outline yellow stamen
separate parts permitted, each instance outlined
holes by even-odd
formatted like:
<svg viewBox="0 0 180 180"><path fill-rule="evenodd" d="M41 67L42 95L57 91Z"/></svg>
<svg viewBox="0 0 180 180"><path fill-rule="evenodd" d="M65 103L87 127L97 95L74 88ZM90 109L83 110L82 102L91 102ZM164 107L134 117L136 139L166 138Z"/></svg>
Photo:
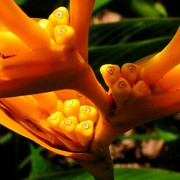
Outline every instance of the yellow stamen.
<svg viewBox="0 0 180 180"><path fill-rule="evenodd" d="M91 120L87 120L89 121L85 121L80 123L76 126L75 132L76 130L76 135L82 147L83 146L87 146L87 145L90 141L92 139L93 131L94 127L93 129L93 122Z"/></svg>
<svg viewBox="0 0 180 180"><path fill-rule="evenodd" d="M93 123L96 123L98 119L98 113L95 107L84 105L85 106L81 106L79 112L79 118L80 122L85 121L90 119Z"/></svg>
<svg viewBox="0 0 180 180"><path fill-rule="evenodd" d="M78 117L79 113L80 104L79 100L75 99L70 99L72 100L66 100L64 103L64 114L67 116L65 117L73 116Z"/></svg>
<svg viewBox="0 0 180 180"><path fill-rule="evenodd" d="M55 26L62 25L69 25L69 14L68 10L64 7L61 7L57 8L57 9L53 11L54 12L50 14L49 18L48 18L51 23Z"/></svg>
<svg viewBox="0 0 180 180"><path fill-rule="evenodd" d="M49 45L49 39L46 33L36 22L31 19L18 7L14 1L15 0L9 0L3 1L5 0L0 0L0 5L1 9L0 14L0 21L11 31L15 34L26 43L29 47L33 49L36 48L47 46Z"/></svg>

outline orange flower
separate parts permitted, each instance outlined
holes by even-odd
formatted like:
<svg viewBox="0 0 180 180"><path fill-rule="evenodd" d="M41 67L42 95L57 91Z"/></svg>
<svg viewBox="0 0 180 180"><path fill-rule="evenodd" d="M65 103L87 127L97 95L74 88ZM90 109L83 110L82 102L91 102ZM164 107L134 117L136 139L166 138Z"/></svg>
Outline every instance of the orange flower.
<svg viewBox="0 0 180 180"><path fill-rule="evenodd" d="M179 37L179 30L167 47L163 51L152 57L136 63L129 63L125 64L121 67L112 64L102 65L100 71L110 91L106 92L97 80L91 68L88 63L88 32L94 0L70 0L70 15L66 8L62 7L58 8L50 15L48 19L31 19L17 6L13 0L0 1L1 10L0 15L0 57L1 61L0 80L1 87L0 92L1 101L0 119L0 123L10 129L36 142L42 146L58 154L75 158L98 179L113 179L112 160L111 162L108 146L118 135L140 124L173 114L180 112L180 83L179 78L173 78L179 76L180 71L178 47Z"/></svg>

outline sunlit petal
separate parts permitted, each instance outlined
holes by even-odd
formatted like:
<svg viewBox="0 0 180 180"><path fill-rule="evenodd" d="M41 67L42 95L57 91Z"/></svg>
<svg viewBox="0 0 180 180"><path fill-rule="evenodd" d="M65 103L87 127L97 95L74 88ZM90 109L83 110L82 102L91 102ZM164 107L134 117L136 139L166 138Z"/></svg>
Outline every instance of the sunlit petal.
<svg viewBox="0 0 180 180"><path fill-rule="evenodd" d="M0 0L0 5L1 9L0 14L0 22L6 27L20 38L32 49L49 45L49 40L47 35L45 31L35 22L31 19L18 7L14 1L15 0L9 0L3 1L5 0Z"/></svg>
<svg viewBox="0 0 180 180"><path fill-rule="evenodd" d="M179 51L180 33L180 28L179 28L173 38L167 46L160 52L150 58L148 62L145 66L143 70L141 72L141 77L149 83L153 84L160 79L170 70L177 65L180 64L180 55Z"/></svg>
<svg viewBox="0 0 180 180"><path fill-rule="evenodd" d="M162 92L170 90L175 90L179 89L180 91L180 65L177 66L172 69L166 74L165 74L163 78L158 81L155 85L154 90L158 92Z"/></svg>
<svg viewBox="0 0 180 180"><path fill-rule="evenodd" d="M76 45L78 50L85 60L87 61L88 57L88 42L89 26L91 18L92 12L93 7L95 0L70 0L70 25L74 28L76 35Z"/></svg>
<svg viewBox="0 0 180 180"><path fill-rule="evenodd" d="M68 151L61 150L57 148L51 146L47 143L46 143L42 140L30 132L25 128L15 121L5 114L3 110L0 110L0 124L1 124L6 127L21 135L26 137L26 138L30 139L49 150L55 153L66 156L74 158L79 159L90 161L93 161L94 157L93 155L86 153L75 153Z"/></svg>

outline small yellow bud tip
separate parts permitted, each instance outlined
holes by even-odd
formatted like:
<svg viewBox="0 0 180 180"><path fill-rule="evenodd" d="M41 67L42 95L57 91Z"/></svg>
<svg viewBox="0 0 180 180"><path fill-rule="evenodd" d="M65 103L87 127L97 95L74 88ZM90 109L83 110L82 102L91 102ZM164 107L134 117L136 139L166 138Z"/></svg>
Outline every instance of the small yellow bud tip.
<svg viewBox="0 0 180 180"><path fill-rule="evenodd" d="M69 25L69 14L68 10L64 7L60 7L58 8L51 13L51 14L48 19L49 19L49 20L54 26L63 25Z"/></svg>
<svg viewBox="0 0 180 180"><path fill-rule="evenodd" d="M98 113L96 109L97 108L95 108L91 106L81 106L79 112L79 118L80 122L84 121L89 120L89 119L95 123L97 122L98 118Z"/></svg>
<svg viewBox="0 0 180 180"><path fill-rule="evenodd" d="M133 94L137 97L142 97L147 96L151 94L151 91L147 83L141 80L142 81L138 81L134 87L133 85Z"/></svg>
<svg viewBox="0 0 180 180"><path fill-rule="evenodd" d="M127 101L129 97L130 97L132 93L132 89L127 80L123 78L120 78L114 85L111 91L113 92L111 92L115 100L118 104L122 104Z"/></svg>
<svg viewBox="0 0 180 180"><path fill-rule="evenodd" d="M64 25L62 26L56 26L54 30L54 34L56 43L60 45L67 45L74 46L75 44L75 33L73 28L69 26L64 26Z"/></svg>
<svg viewBox="0 0 180 180"><path fill-rule="evenodd" d="M66 100L64 103L64 114L67 116L65 117L73 116L78 117L80 105L80 101L77 99L72 99L70 100Z"/></svg>
<svg viewBox="0 0 180 180"><path fill-rule="evenodd" d="M75 131L76 131L76 135L78 139L80 144L82 145L80 146L87 146L90 141L92 138L94 127L93 129L94 124L91 120L87 120L87 121L82 122L77 125Z"/></svg>
<svg viewBox="0 0 180 180"><path fill-rule="evenodd" d="M52 128L56 130L59 130L59 126L62 120L65 119L64 115L60 112L56 112L52 114L47 118L47 122L50 126Z"/></svg>
<svg viewBox="0 0 180 180"><path fill-rule="evenodd" d="M100 71L104 79L106 84L107 84L108 87L112 87L120 77L120 70L119 66L110 64L105 65L101 66Z"/></svg>
<svg viewBox="0 0 180 180"><path fill-rule="evenodd" d="M121 73L122 77L124 77L127 81L128 79L128 81L131 85L136 82L139 74L139 67L136 65L131 63L127 63L123 65L121 69Z"/></svg>
<svg viewBox="0 0 180 180"><path fill-rule="evenodd" d="M70 139L75 143L76 143L80 144L79 143L76 136L75 131L76 125L77 127L78 122L77 118L75 116L71 116L65 119L60 123L60 127L61 131L64 135Z"/></svg>

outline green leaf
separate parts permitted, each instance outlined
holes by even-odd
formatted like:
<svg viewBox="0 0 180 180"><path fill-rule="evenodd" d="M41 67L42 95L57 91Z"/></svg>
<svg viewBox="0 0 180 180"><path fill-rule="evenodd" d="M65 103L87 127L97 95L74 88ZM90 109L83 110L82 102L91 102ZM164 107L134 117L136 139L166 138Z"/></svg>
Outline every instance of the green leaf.
<svg viewBox="0 0 180 180"><path fill-rule="evenodd" d="M28 0L15 0L18 5L22 5L26 3Z"/></svg>
<svg viewBox="0 0 180 180"><path fill-rule="evenodd" d="M29 177L30 178L40 175L45 173L50 172L54 170L60 168L58 167L50 161L44 158L40 153L40 151L31 144L30 143L31 157L31 171Z"/></svg>
<svg viewBox="0 0 180 180"><path fill-rule="evenodd" d="M145 134L136 134L132 135L122 135L118 137L118 140L128 140L126 139L131 140L136 140L134 141L143 140L153 140L151 139L155 140L159 140L160 139L159 135L155 135Z"/></svg>
<svg viewBox="0 0 180 180"><path fill-rule="evenodd" d="M179 131L176 127L171 121L172 120L167 119L169 120L165 119L164 119L154 122L157 133L160 137L162 139L166 142L170 142L175 141L179 139L180 139L180 135Z"/></svg>
<svg viewBox="0 0 180 180"><path fill-rule="evenodd" d="M112 1L113 0L96 0L95 3L93 11L95 13L96 12L104 6L108 4L108 3Z"/></svg>
<svg viewBox="0 0 180 180"><path fill-rule="evenodd" d="M172 180L176 180L180 178L180 173L177 173L163 170L157 169L138 169L120 168L115 168L114 173L115 171L115 180L122 180L126 179L131 180L142 180L146 179L161 180L171 179ZM29 178L25 180L84 180L94 180L94 179L89 173L84 170L66 170L68 171L61 172L57 172L45 173L44 175L33 177L35 178Z"/></svg>
<svg viewBox="0 0 180 180"><path fill-rule="evenodd" d="M122 44L105 46L94 46L89 47L89 59L90 63L94 69L99 68L101 65L109 63L121 65L127 62L134 62L148 55L158 52L164 48L167 44L170 41L171 37L160 37L162 38L157 38L130 43L126 43Z"/></svg>
<svg viewBox="0 0 180 180"><path fill-rule="evenodd" d="M90 29L89 42L89 46L90 46L113 45L118 44L137 41L142 40L153 38L156 38L166 36L173 36L177 30L179 26L180 22L180 18L137 18L135 19L131 19L123 20L119 22L113 23L95 25L91 25Z"/></svg>
<svg viewBox="0 0 180 180"><path fill-rule="evenodd" d="M157 169L130 169L126 168L118 169L116 167L115 172L115 180L120 180L124 179L133 180L142 180L146 179L161 180L166 180L170 179L172 180L176 180L180 178L180 173L176 173L168 171Z"/></svg>
<svg viewBox="0 0 180 180"><path fill-rule="evenodd" d="M5 135L0 138L0 145L2 145L6 143L13 138L13 133L11 132L7 132Z"/></svg>
<svg viewBox="0 0 180 180"><path fill-rule="evenodd" d="M158 9L157 6L157 2L154 0L131 0L131 8L133 12L142 17L151 16L149 17L154 17L167 16L167 12L166 11L161 4L161 9L158 5ZM163 7L163 11L162 9Z"/></svg>
<svg viewBox="0 0 180 180"><path fill-rule="evenodd" d="M48 172L43 174L39 175L38 176L25 179L23 180L94 180L94 178L86 171L82 169L77 169L73 170L64 170L63 172L61 171Z"/></svg>

